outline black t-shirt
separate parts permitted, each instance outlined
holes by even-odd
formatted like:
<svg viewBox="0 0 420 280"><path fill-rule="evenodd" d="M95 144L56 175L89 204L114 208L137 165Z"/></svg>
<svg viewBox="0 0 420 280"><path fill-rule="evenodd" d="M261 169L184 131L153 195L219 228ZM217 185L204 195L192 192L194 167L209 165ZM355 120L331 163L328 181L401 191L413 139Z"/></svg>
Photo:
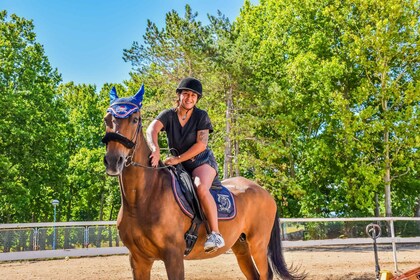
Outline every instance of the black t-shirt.
<svg viewBox="0 0 420 280"><path fill-rule="evenodd" d="M175 108L164 110L158 115L156 119L160 121L164 126L162 130L166 131L167 134L168 144L171 149L175 149L176 151L171 153L174 155L179 155L187 151L190 147L196 143L197 139L197 132L201 130L207 130L211 133L213 129L210 119L206 111L202 110L198 108L194 107L192 114L190 118L183 128L179 121L176 110Z"/></svg>

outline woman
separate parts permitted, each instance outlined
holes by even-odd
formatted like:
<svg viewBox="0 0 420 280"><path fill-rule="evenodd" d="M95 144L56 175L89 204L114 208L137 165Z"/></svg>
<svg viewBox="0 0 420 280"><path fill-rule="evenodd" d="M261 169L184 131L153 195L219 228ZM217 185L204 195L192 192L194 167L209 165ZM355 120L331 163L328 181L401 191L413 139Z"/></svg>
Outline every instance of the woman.
<svg viewBox="0 0 420 280"><path fill-rule="evenodd" d="M164 160L164 164L169 165L174 165L182 163L185 169L192 175L194 184L197 188L197 194L204 212L208 220L210 228L213 231L207 236L207 240L204 245L204 251L209 252L217 250L225 245L224 240L219 231L216 204L209 190L217 175L217 164L214 156L211 150L207 147L209 134L213 131L212 125L206 111L196 108L197 101L202 97L202 86L200 81L191 77L182 80L175 91L178 95L178 99L176 108L168 109L161 112L158 116L149 126L146 132L148 144L152 152L150 157L152 166L157 168L160 158L160 149L158 143L158 133L162 130L166 131L169 147L174 155Z"/></svg>

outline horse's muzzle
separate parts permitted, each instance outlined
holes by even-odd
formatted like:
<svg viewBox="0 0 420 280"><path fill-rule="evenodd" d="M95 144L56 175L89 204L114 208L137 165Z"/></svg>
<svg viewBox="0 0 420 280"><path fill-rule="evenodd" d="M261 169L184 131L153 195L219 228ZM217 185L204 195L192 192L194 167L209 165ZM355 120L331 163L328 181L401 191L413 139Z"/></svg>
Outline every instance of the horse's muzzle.
<svg viewBox="0 0 420 280"><path fill-rule="evenodd" d="M111 176L118 176L122 171L124 167L125 161L125 157L121 156L122 155L110 154L106 154L104 157L104 164L106 168L106 173Z"/></svg>

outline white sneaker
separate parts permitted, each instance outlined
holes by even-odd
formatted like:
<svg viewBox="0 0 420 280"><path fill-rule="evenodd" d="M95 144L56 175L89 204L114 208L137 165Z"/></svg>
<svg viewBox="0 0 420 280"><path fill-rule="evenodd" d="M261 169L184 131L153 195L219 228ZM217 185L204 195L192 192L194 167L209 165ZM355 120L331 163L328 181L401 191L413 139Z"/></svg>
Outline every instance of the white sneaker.
<svg viewBox="0 0 420 280"><path fill-rule="evenodd" d="M213 232L207 236L207 240L204 245L204 248L205 252L210 253L216 251L216 250L225 246L225 243L223 238L220 233Z"/></svg>

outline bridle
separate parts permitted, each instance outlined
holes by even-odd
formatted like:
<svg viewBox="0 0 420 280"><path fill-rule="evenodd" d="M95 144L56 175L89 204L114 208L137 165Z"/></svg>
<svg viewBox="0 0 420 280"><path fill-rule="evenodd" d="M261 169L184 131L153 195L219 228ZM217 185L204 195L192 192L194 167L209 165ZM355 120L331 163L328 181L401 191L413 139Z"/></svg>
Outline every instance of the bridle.
<svg viewBox="0 0 420 280"><path fill-rule="evenodd" d="M141 167L151 169L159 169L168 168L168 166L153 167L141 164L137 162L133 161L133 159L137 144L137 138L140 131L142 127L142 122L140 117L140 121L136 129L136 130L135 134L131 140L126 137L120 133L118 132L107 132L103 138L102 137L102 142L107 146L109 142L114 141L118 142L130 150L129 154L125 159L125 167L127 167L131 165L137 167Z"/></svg>

